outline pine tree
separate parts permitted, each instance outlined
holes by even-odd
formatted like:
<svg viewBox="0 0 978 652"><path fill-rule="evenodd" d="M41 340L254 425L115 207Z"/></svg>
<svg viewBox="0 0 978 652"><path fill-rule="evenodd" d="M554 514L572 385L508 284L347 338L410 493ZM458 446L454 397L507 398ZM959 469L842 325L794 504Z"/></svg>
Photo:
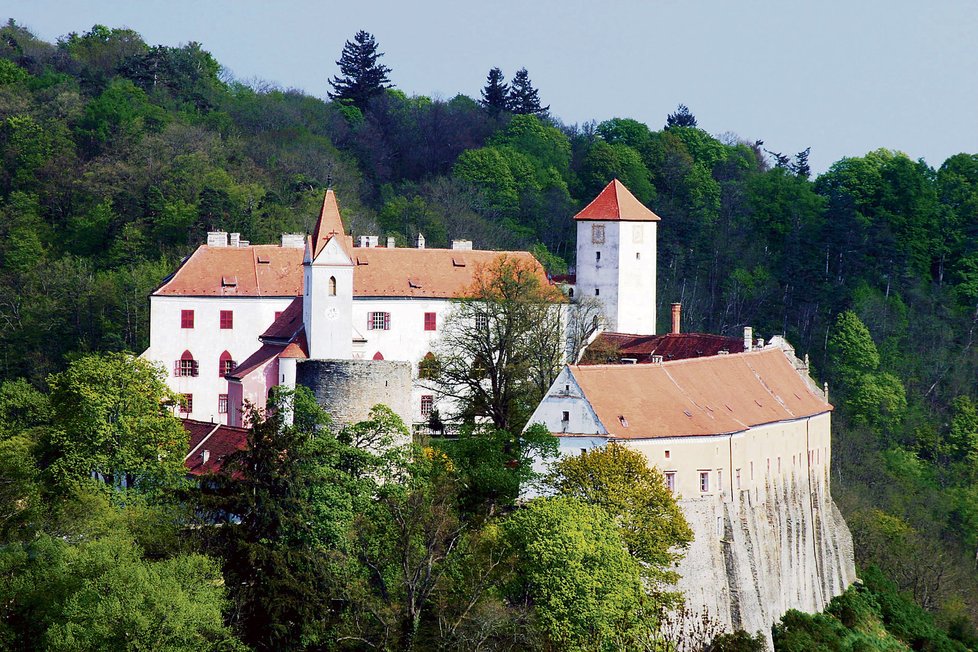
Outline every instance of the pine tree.
<svg viewBox="0 0 978 652"><path fill-rule="evenodd" d="M361 30L356 33L353 42L346 41L340 59L336 62L343 77L335 76L329 82L334 91L328 94L331 99L350 102L361 110L365 109L370 99L391 86L388 74L392 70L377 61L385 54L377 51L378 46L373 35Z"/></svg>
<svg viewBox="0 0 978 652"><path fill-rule="evenodd" d="M537 89L533 88L526 69L522 67L514 76L507 99L508 110L516 114L544 114L549 110L549 106L541 106Z"/></svg>
<svg viewBox="0 0 978 652"><path fill-rule="evenodd" d="M677 108L676 112L668 115L665 127L667 129L671 127L697 127L697 123L696 119L687 106L683 104L679 104Z"/></svg>
<svg viewBox="0 0 978 652"><path fill-rule="evenodd" d="M481 104L493 114L497 114L508 109L508 101L509 85L505 83L503 72L498 67L494 67L489 72L487 78L487 82L481 93L482 97Z"/></svg>

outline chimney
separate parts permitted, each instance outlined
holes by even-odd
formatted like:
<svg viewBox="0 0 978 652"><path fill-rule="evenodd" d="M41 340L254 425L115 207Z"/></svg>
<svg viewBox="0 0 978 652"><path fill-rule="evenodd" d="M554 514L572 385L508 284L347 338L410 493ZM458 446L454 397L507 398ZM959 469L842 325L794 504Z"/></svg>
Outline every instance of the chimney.
<svg viewBox="0 0 978 652"><path fill-rule="evenodd" d="M305 244L305 236L300 233L283 233L281 237L281 246L284 248L304 248Z"/></svg>
<svg viewBox="0 0 978 652"><path fill-rule="evenodd" d="M221 231L213 231L207 233L207 246L212 247L228 247L228 233Z"/></svg>
<svg viewBox="0 0 978 652"><path fill-rule="evenodd" d="M425 239L422 233L418 232L417 243L417 248L420 249L424 249L425 247Z"/></svg>
<svg viewBox="0 0 978 652"><path fill-rule="evenodd" d="M210 451L206 449L204 449L201 454L201 459L203 464L207 463L210 457Z"/></svg>
<svg viewBox="0 0 978 652"><path fill-rule="evenodd" d="M671 306L672 327L671 334L680 334L681 314L681 303L672 303Z"/></svg>
<svg viewBox="0 0 978 652"><path fill-rule="evenodd" d="M240 233L230 233L230 247L240 247Z"/></svg>
<svg viewBox="0 0 978 652"><path fill-rule="evenodd" d="M764 347L765 341L763 338L757 338L756 343L756 348L760 349Z"/></svg>
<svg viewBox="0 0 978 652"><path fill-rule="evenodd" d="M393 237L388 236L390 237L387 237L387 248L391 249L396 248L396 239Z"/></svg>
<svg viewBox="0 0 978 652"><path fill-rule="evenodd" d="M743 343L745 352L752 350L753 332L752 327L748 326L744 328L743 335Z"/></svg>
<svg viewBox="0 0 978 652"><path fill-rule="evenodd" d="M452 250L473 250L472 240L452 240Z"/></svg>
<svg viewBox="0 0 978 652"><path fill-rule="evenodd" d="M363 235L359 237L359 247L364 248L374 248L378 246L379 242L379 236L363 236Z"/></svg>

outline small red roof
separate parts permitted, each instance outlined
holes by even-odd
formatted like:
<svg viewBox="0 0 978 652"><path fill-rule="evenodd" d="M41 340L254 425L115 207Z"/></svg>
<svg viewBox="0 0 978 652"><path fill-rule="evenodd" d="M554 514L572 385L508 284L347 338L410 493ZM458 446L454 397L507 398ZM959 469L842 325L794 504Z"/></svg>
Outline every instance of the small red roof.
<svg viewBox="0 0 978 652"><path fill-rule="evenodd" d="M587 348L579 364L601 364L618 362L623 358L633 358L639 363L651 363L651 355L660 355L665 361L714 356L723 351L731 354L744 352L743 339L703 333L670 333L658 335L637 335L603 331Z"/></svg>
<svg viewBox="0 0 978 652"><path fill-rule="evenodd" d="M303 325L303 298L300 296L294 299L289 305L259 337L263 340L283 340L290 341L296 334Z"/></svg>
<svg viewBox="0 0 978 652"><path fill-rule="evenodd" d="M249 374L278 356L284 348L284 345L263 343L261 347L245 360L236 366L227 376L227 378L240 380Z"/></svg>
<svg viewBox="0 0 978 652"><path fill-rule="evenodd" d="M614 178L599 194L596 198L574 217L575 220L615 221L619 220L630 221L660 221L659 217L645 206L618 180Z"/></svg>
<svg viewBox="0 0 978 652"><path fill-rule="evenodd" d="M182 419L182 423L189 436L189 452L185 459L184 463L190 474L199 476L204 474L219 472L227 456L234 452L244 449L247 443L247 429L219 424L188 419Z"/></svg>

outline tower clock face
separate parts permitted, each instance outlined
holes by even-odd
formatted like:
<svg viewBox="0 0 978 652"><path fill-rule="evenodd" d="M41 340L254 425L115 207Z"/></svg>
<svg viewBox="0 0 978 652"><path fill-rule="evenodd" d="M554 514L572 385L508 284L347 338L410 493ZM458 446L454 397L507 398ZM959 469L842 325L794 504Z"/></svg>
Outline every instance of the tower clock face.
<svg viewBox="0 0 978 652"><path fill-rule="evenodd" d="M327 319L332 320L336 320L339 316L339 310L335 307L331 307L327 309L326 314Z"/></svg>

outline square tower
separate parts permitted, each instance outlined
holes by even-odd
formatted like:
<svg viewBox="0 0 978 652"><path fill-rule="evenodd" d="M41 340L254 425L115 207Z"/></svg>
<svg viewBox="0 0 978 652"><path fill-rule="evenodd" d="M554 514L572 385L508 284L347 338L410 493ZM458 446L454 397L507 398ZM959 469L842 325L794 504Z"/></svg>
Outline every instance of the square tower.
<svg viewBox="0 0 978 652"><path fill-rule="evenodd" d="M607 330L626 333L646 335L655 334L656 316L656 256L657 222L661 219L636 198L616 179L607 185L593 201L574 217L577 224L576 275L575 291L578 297L594 296L603 303Z"/></svg>

